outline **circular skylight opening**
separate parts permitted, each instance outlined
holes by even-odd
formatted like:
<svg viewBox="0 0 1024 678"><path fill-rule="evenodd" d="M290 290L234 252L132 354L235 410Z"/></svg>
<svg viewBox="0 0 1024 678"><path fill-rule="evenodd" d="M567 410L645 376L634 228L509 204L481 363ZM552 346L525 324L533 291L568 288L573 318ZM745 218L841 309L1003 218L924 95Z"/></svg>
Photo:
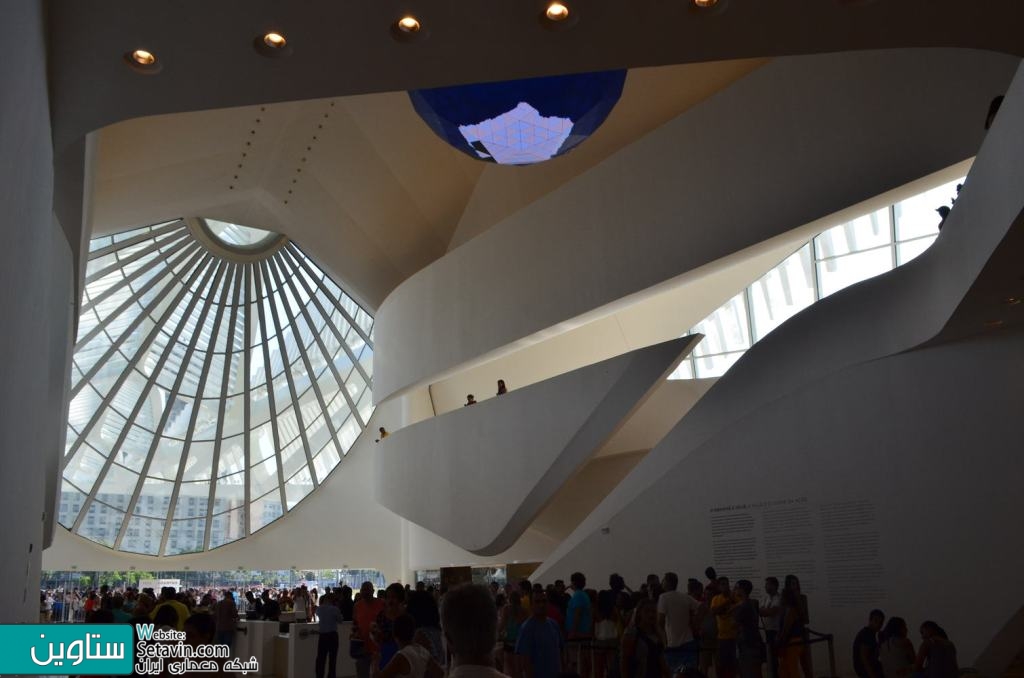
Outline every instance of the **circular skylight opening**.
<svg viewBox="0 0 1024 678"><path fill-rule="evenodd" d="M277 242L281 236L274 232L212 219L203 219L204 223L211 236L221 244L231 248L250 250L259 250Z"/></svg>

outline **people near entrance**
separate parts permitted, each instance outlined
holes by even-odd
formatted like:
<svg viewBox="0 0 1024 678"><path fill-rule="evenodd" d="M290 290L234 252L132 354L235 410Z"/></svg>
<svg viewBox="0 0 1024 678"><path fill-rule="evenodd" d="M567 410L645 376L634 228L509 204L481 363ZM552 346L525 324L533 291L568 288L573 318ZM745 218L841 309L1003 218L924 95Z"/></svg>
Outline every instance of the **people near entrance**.
<svg viewBox="0 0 1024 678"><path fill-rule="evenodd" d="M591 665L591 643L593 636L593 617L590 597L585 589L586 581L584 574L580 572L576 572L571 575L570 580L573 592L569 600L566 612L567 658L567 672L577 672L582 676L589 676Z"/></svg>
<svg viewBox="0 0 1024 678"><path fill-rule="evenodd" d="M188 607L176 599L176 589L173 587L163 587L161 590L161 596L151 614L151 618L156 622L157 616L163 608L171 608L175 613L175 617L174 628L178 631L184 631L184 626L185 620L191 615Z"/></svg>
<svg viewBox="0 0 1024 678"><path fill-rule="evenodd" d="M734 678L737 673L737 644L738 627L732 613L732 608L737 603L727 577L718 577L717 584L718 593L711 601L711 612L715 615L717 640L717 650L715 658L715 673L718 678Z"/></svg>
<svg viewBox="0 0 1024 678"><path fill-rule="evenodd" d="M507 388L504 379L497 379L497 391L496 395L500 396L507 393Z"/></svg>
<svg viewBox="0 0 1024 678"><path fill-rule="evenodd" d="M779 628L779 618L782 610L778 578L771 576L765 579L764 586L764 594L760 601L759 613L761 617L764 630L767 653L766 661L768 678L778 678L778 661L775 644Z"/></svg>
<svg viewBox="0 0 1024 678"><path fill-rule="evenodd" d="M657 625L657 604L649 598L643 598L638 602L633 614L633 622L624 634L621 647L620 674L622 678L669 678L670 674L664 651L664 646Z"/></svg>
<svg viewBox="0 0 1024 678"><path fill-rule="evenodd" d="M920 628L921 642L913 668L914 675L920 674L923 678L957 678L960 672L955 647L944 630L935 621L925 621Z"/></svg>
<svg viewBox="0 0 1024 678"><path fill-rule="evenodd" d="M304 585L295 589L292 595L292 602L295 622L304 623L310 618L310 609L312 605L310 596L306 586Z"/></svg>
<svg viewBox="0 0 1024 678"><path fill-rule="evenodd" d="M494 647L497 634L497 612L494 600L485 586L466 584L448 590L441 601L441 618L443 633L452 658L448 678L501 678L505 675L494 669Z"/></svg>
<svg viewBox="0 0 1024 678"><path fill-rule="evenodd" d="M389 433L384 426L379 426L379 434L378 438L373 441L378 443L385 438L389 436Z"/></svg>
<svg viewBox="0 0 1024 678"><path fill-rule="evenodd" d="M751 598L753 586L749 580L741 579L736 582L733 592L735 603L730 611L736 623L737 630L736 645L738 667L741 678L763 678L762 666L766 657L765 645L759 630L759 615L756 603Z"/></svg>
<svg viewBox="0 0 1024 678"><path fill-rule="evenodd" d="M801 670L805 678L814 678L811 646L807 632L810 623L809 604L807 596L802 593L799 579L796 575L790 574L785 577L784 585L785 589L791 589L795 592L804 636L801 647L800 662Z"/></svg>
<svg viewBox="0 0 1024 678"><path fill-rule="evenodd" d="M317 615L318 631L317 651L315 663L316 678L324 678L326 673L327 678L336 678L336 671L339 648L339 637L338 626L343 620L343 615L337 604L336 594L332 592L320 597Z"/></svg>
<svg viewBox="0 0 1024 678"><path fill-rule="evenodd" d="M376 678L442 678L443 670L426 647L415 641L417 626L416 620L409 613L403 613L394 619L391 625L395 641L398 649L384 667L379 667L376 661L371 664L371 677Z"/></svg>
<svg viewBox="0 0 1024 678"><path fill-rule="evenodd" d="M799 593L793 587L786 587L783 591L781 597L781 611L779 617L779 629L775 642L775 648L778 659L778 670L779 678L800 678L801 666L801 658L805 645L805 627L800 609Z"/></svg>
<svg viewBox="0 0 1024 678"><path fill-rule="evenodd" d="M515 593L507 597L499 614L498 625L498 632L502 647L502 664L504 673L513 678L519 678L523 675L521 658L517 656L516 648L521 628L530 616L529 608L524 608L522 604L522 597Z"/></svg>
<svg viewBox="0 0 1024 678"><path fill-rule="evenodd" d="M416 583L416 588L407 596L406 610L416 622L417 633L423 637L424 645L427 645L433 657L441 666L445 665L443 646L438 605L434 597L427 589L423 581Z"/></svg>
<svg viewBox="0 0 1024 678"><path fill-rule="evenodd" d="M663 630L666 643L666 660L673 675L680 673L689 668L696 668L699 648L693 634L700 603L688 594L678 591L679 579L675 572L666 572L663 578L662 585L663 591L657 599L658 624Z"/></svg>
<svg viewBox="0 0 1024 678"><path fill-rule="evenodd" d="M894 616L889 619L879 636L879 658L885 678L904 678L911 675L916 656L913 644L908 637L908 627L906 622L903 618Z"/></svg>
<svg viewBox="0 0 1024 678"><path fill-rule="evenodd" d="M217 644L222 644L232 648L234 643L235 632L239 616L237 607L232 594L229 590L223 590L221 599L214 604L215 636Z"/></svg>
<svg viewBox="0 0 1024 678"><path fill-rule="evenodd" d="M882 628L885 618L884 614L881 610L875 609L870 612L868 623L855 637L853 645L853 661L854 671L859 678L883 678L883 670L879 658L879 650L878 635Z"/></svg>
<svg viewBox="0 0 1024 678"><path fill-rule="evenodd" d="M464 405L464 406L468 406L477 404L477 402L473 394L468 394L467 397L467 401Z"/></svg>
<svg viewBox="0 0 1024 678"><path fill-rule="evenodd" d="M546 585L525 579L507 583L489 580L489 587L465 586L440 591L419 581L413 588L396 582L378 592L370 582L364 582L356 598L344 583L326 588L313 618L311 592L304 587L276 589L265 587L162 589L158 599L151 589L120 588L75 590L41 589L40 606L52 599L53 622L154 624L159 630L185 630L192 642L232 646L241 611L247 620L278 621L282 608L301 622L302 610L317 624L315 678L336 678L339 652L346 651L354 661L357 678L444 678L445 667L453 678L757 678L805 678L811 645L832 637L809 631L807 599L795 574L787 576L783 588L776 577L767 577L760 592L745 578L733 583L708 567L706 589L698 578L687 579L684 594L678 573L667 571L657 583L650 575L634 591L617 572L608 577L607 590L586 589L587 577L581 572L572 573L569 589L560 578ZM850 672L861 678L960 678L957 650L942 627L930 620L920 625L921 643L916 652L905 619L871 610L866 625L853 637L848 668L838 667L840 676ZM74 619L72 600L96 599L87 615ZM342 623L353 617L346 648L339 647Z"/></svg>
<svg viewBox="0 0 1024 678"><path fill-rule="evenodd" d="M394 624L397 619L406 613L406 596L405 589L402 584L396 582L389 585L385 591L384 605L371 626L371 635L376 646L376 654L373 662L379 670L385 668L400 648L398 640L394 633Z"/></svg>
<svg viewBox="0 0 1024 678"><path fill-rule="evenodd" d="M361 586L358 600L355 601L353 611L353 626L350 632L355 641L351 643L350 654L355 658L357 678L369 678L372 658L377 652L377 646L371 634L375 621L384 608L384 601L375 597L373 584L366 580Z"/></svg>
<svg viewBox="0 0 1024 678"><path fill-rule="evenodd" d="M541 590L533 593L531 614L527 617L518 630L517 638L514 647L514 653L519 661L522 678L557 678L561 672L561 657L563 649L563 642L561 630L556 622L548 616L548 599L545 591Z"/></svg>

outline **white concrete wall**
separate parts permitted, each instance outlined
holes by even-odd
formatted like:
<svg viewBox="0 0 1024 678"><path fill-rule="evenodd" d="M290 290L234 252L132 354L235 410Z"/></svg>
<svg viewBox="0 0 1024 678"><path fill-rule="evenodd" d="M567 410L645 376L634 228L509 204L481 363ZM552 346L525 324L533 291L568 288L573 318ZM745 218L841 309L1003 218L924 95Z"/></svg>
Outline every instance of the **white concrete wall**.
<svg viewBox="0 0 1024 678"><path fill-rule="evenodd" d="M996 333L973 340L904 354L852 367L814 382L743 417L688 454L636 498L601 523L610 533L589 532L575 547L545 563L538 575L545 582L580 570L599 583L615 570L637 585L648 572L677 571L681 577L701 577L705 566L716 565L721 574L733 577L798 574L809 591L813 629L835 634L840 675L852 675L848 648L873 606L907 619L915 644L918 624L929 618L940 622L957 645L963 665L973 665L982 649L1024 603L1024 584L1018 575L1024 564L1024 496L1018 487L1024 471L1018 428L1024 406L1024 333ZM713 509L734 505L802 499L810 505L814 541L807 559L813 567L763 557L756 564L716 556L712 528ZM839 569L826 560L825 529L817 524L822 503L866 501L877 515L878 556L881 572L868 583L879 586L878 594L851 604L837 600L841 584L829 574ZM993 595L986 595L980 582L993 582ZM816 653L817 668L822 669L826 655Z"/></svg>
<svg viewBox="0 0 1024 678"><path fill-rule="evenodd" d="M417 423L394 433L381 443L376 459L376 498L381 504L467 550L489 556L510 549L547 501L583 464L595 454L691 349L696 339L684 337L577 370L543 382L511 391L503 396Z"/></svg>
<svg viewBox="0 0 1024 678"><path fill-rule="evenodd" d="M0 43L6 46L0 65L0 268L0 472L5 487L0 496L0 515L3 519L0 561L0 623L29 622L38 619L38 587L41 552L46 542L47 523L53 522L58 462L62 451L66 404L64 389L69 363L72 288L70 247L52 212L53 172L42 2L31 1L6 4L0 28Z"/></svg>
<svg viewBox="0 0 1024 678"><path fill-rule="evenodd" d="M703 265L970 157L981 142L984 116L991 98L1004 90L1019 60L970 50L898 50L776 59L441 258L400 285L382 305L376 318L375 398L379 401L411 385L427 381L517 341L574 320Z"/></svg>

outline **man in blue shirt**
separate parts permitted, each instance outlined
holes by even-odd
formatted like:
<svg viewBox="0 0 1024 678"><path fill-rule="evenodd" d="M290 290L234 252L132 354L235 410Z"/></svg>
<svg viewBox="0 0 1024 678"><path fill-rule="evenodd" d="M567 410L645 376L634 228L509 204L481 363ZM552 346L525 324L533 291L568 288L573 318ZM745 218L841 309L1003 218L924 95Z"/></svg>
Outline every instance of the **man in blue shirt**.
<svg viewBox="0 0 1024 678"><path fill-rule="evenodd" d="M533 593L532 604L532 614L520 628L515 648L515 654L524 657L524 678L557 678L561 671L562 634L557 624L547 616L547 595L542 591Z"/></svg>
<svg viewBox="0 0 1024 678"><path fill-rule="evenodd" d="M570 664L566 671L578 673L582 676L589 676L591 667L590 657L593 633L593 624L591 600L585 589L586 580L584 574L575 571L570 577L573 593L569 601L566 613L566 629L569 646L568 660Z"/></svg>
<svg viewBox="0 0 1024 678"><path fill-rule="evenodd" d="M343 619L341 611L336 605L336 601L333 593L321 597L318 612L318 631L319 635L315 668L316 678L324 678L324 665L326 661L328 678L335 678L339 644L338 625Z"/></svg>

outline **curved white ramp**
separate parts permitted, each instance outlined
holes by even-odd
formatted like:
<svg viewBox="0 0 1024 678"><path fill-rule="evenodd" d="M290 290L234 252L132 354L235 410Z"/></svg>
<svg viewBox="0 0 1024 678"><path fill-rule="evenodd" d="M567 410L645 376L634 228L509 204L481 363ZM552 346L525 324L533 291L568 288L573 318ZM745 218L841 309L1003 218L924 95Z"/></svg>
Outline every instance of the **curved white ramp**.
<svg viewBox="0 0 1024 678"><path fill-rule="evenodd" d="M1019 294L1024 231L1024 71L1020 69L939 238L929 250L905 266L847 288L803 310L750 349L576 529L532 576L544 582L580 569L595 581L614 571L633 581L647 572L675 571L687 578L714 564L721 575L750 578L758 589L764 576L798 575L811 598L813 628L835 634L837 647L848 647L870 608L879 608L917 624L926 619L939 620L956 644L962 666L973 665L984 675L999 675L1017 651L997 635L1009 629L1024 597L1024 542L1006 536L1021 533L1024 502L1018 483L1024 472L1019 426L1024 400L1024 319L1008 298ZM949 587L975 565L981 555L986 579L1006 583L993 600ZM845 661L837 668L844 677L852 667Z"/></svg>
<svg viewBox="0 0 1024 678"><path fill-rule="evenodd" d="M491 555L509 548L562 485L620 428L702 337L693 335L649 347L561 375L396 431L381 442L376 458L376 494L379 502L396 513L432 531L464 549L482 555Z"/></svg>

